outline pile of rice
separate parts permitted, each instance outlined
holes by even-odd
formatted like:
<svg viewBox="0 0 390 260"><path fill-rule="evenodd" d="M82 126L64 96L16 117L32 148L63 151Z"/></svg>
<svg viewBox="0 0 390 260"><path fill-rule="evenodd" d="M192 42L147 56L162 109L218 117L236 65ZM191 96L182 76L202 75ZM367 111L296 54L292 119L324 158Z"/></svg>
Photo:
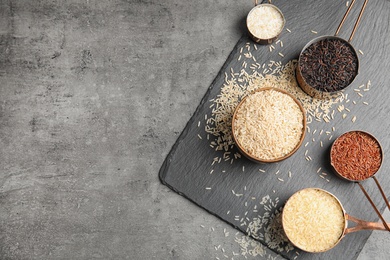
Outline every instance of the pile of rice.
<svg viewBox="0 0 390 260"><path fill-rule="evenodd" d="M249 31L256 37L262 39L269 39L275 37L282 31L284 24L284 19L280 12L274 7L269 5L258 5L248 14L247 21L247 26Z"/></svg>
<svg viewBox="0 0 390 260"><path fill-rule="evenodd" d="M282 221L284 230L289 240L297 247L308 252L322 252L330 249L337 244L343 233L345 226L345 222L343 210L340 204L334 196L323 190L314 188L309 188L298 191L290 198L283 209Z"/></svg>
<svg viewBox="0 0 390 260"><path fill-rule="evenodd" d="M253 93L247 96L242 102L236 111L233 123L233 130L235 139L240 148L253 158L265 161L278 159L288 155L298 146L304 132L304 115L301 109L295 100L290 96L275 89L265 89Z"/></svg>

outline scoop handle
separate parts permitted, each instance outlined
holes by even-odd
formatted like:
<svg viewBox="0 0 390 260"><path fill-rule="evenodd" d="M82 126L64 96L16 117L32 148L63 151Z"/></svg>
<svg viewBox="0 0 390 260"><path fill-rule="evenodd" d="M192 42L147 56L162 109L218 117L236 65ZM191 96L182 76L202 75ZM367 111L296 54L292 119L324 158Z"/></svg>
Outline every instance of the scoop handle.
<svg viewBox="0 0 390 260"><path fill-rule="evenodd" d="M377 230L388 231L382 222L370 222L356 218L348 214L345 214L347 220L349 220L357 224L354 227L346 228L344 234L346 234L362 230ZM390 225L390 223L387 223L387 225Z"/></svg>
<svg viewBox="0 0 390 260"><path fill-rule="evenodd" d="M381 220L383 224L388 231L390 231L390 225L387 223L386 222L384 218L376 206L363 186L359 181L358 184L361 189L368 200L377 214L378 216ZM375 180L377 185L380 190L383 197L387 204L388 204L388 201L379 183L375 177L374 178Z"/></svg>
<svg viewBox="0 0 390 260"><path fill-rule="evenodd" d="M368 0L365 0L362 7L358 17L355 23L354 27L352 31L349 39L348 42L351 42L358 26L362 16L367 4ZM352 1L342 19L336 31L335 36L337 36L346 19L356 0L352 0Z"/></svg>
<svg viewBox="0 0 390 260"><path fill-rule="evenodd" d="M389 210L390 210L390 205L389 201L386 196L378 180L375 176L375 175L371 177L374 179L377 186L380 191L381 194Z"/></svg>
<svg viewBox="0 0 390 260"><path fill-rule="evenodd" d="M258 2L258 0L255 0L255 5L256 7L259 3ZM268 0L268 3L271 4L272 4L272 0ZM261 3L260 4L263 2L261 1L260 0Z"/></svg>

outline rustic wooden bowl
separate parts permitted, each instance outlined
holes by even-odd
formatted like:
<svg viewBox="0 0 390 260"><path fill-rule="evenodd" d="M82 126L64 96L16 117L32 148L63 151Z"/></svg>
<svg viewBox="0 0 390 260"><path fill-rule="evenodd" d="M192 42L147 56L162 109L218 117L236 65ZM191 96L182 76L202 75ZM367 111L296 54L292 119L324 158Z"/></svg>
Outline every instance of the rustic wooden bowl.
<svg viewBox="0 0 390 260"><path fill-rule="evenodd" d="M237 147L242 154L249 159L255 162L260 163L269 163L281 161L293 155L299 148L302 144L305 137L306 129L306 114L304 109L300 102L292 95L286 91L276 88L269 87L265 88L261 88L253 92L242 99L236 108L233 115L232 122L232 135ZM244 147L238 142L235 130L237 113L242 105L245 101L248 96L257 92L262 91L266 91L268 90L272 90L280 92L287 95L293 99L299 107L303 115L303 125L302 134L299 142L294 149L284 156L273 159L267 159L259 158L248 153Z"/></svg>

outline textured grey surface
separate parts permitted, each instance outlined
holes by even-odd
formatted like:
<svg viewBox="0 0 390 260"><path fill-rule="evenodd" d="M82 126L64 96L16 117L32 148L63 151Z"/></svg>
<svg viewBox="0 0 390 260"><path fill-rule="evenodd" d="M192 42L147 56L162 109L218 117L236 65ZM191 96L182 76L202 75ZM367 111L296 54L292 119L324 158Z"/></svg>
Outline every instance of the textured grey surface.
<svg viewBox="0 0 390 260"><path fill-rule="evenodd" d="M158 172L167 154L243 32L245 16L252 6L252 1L203 1L187 2L171 0L165 1L91 1L33 1L0 1L0 137L1 144L0 205L0 259L212 259L226 255L233 257L232 251L239 252L239 247L232 235L225 237L224 230L233 234L235 229L160 184ZM376 232L363 251L361 259L371 259L388 255L387 234ZM226 252L214 250L220 244Z"/></svg>

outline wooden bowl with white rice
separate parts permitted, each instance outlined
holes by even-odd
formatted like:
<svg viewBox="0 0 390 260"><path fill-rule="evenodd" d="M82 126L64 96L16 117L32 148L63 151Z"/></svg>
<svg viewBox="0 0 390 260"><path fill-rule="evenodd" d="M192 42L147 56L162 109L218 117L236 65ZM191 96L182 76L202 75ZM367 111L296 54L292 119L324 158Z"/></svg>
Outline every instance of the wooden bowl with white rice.
<svg viewBox="0 0 390 260"><path fill-rule="evenodd" d="M281 161L289 157L296 152L304 140L306 127L306 121L305 110L297 99L289 93L283 90L275 88L261 88L244 97L238 105L235 110L232 121L232 136L237 146L241 153L251 160L260 163L265 163Z"/></svg>

